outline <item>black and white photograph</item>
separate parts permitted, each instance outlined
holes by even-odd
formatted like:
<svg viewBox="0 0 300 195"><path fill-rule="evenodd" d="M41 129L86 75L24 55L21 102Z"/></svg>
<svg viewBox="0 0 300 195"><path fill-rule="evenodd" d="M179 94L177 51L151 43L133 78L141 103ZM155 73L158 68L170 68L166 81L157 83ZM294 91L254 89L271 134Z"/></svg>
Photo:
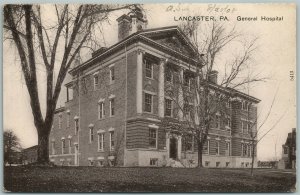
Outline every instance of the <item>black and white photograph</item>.
<svg viewBox="0 0 300 195"><path fill-rule="evenodd" d="M119 193L188 193L192 192L203 193L279 193L296 192L296 134L297 129L296 82L296 3L190 3L96 4L43 4L2 4L3 22L3 59L2 63L3 89L3 192L24 193L72 193L76 192Z"/></svg>

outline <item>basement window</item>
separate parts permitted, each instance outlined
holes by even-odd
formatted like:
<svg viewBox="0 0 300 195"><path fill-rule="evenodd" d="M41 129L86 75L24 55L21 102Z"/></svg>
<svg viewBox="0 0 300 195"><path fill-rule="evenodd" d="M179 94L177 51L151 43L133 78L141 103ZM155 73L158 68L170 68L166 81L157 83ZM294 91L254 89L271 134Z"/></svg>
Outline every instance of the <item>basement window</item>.
<svg viewBox="0 0 300 195"><path fill-rule="evenodd" d="M205 167L208 167L210 165L210 161L205 161Z"/></svg>
<svg viewBox="0 0 300 195"><path fill-rule="evenodd" d="M226 162L226 167L229 167L230 163L231 162Z"/></svg>
<svg viewBox="0 0 300 195"><path fill-rule="evenodd" d="M158 158L150 158L150 166L158 166Z"/></svg>

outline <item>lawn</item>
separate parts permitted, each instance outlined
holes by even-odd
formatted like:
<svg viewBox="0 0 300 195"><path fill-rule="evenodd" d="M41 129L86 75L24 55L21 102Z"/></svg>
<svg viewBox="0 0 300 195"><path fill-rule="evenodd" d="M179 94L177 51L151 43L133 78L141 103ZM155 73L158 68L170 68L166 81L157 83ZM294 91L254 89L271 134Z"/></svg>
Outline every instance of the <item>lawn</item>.
<svg viewBox="0 0 300 195"><path fill-rule="evenodd" d="M87 167L6 167L4 170L4 185L6 190L14 192L289 192L294 191L296 180L296 173L284 172L273 169L269 170L264 169L256 170L253 177L250 176L250 170L246 169L211 169L165 168L109 168Z"/></svg>

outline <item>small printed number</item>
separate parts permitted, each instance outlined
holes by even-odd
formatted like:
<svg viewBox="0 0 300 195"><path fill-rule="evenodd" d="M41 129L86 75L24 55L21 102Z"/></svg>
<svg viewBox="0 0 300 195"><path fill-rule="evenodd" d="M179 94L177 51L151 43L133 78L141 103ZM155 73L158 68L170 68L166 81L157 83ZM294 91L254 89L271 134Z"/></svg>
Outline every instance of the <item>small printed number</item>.
<svg viewBox="0 0 300 195"><path fill-rule="evenodd" d="M290 71L290 81L294 81L294 71Z"/></svg>

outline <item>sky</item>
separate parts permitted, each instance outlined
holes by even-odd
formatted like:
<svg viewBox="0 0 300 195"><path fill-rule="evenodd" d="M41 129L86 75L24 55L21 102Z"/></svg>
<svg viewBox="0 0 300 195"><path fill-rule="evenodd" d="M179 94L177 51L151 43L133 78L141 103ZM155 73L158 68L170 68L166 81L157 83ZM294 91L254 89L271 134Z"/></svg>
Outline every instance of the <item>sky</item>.
<svg viewBox="0 0 300 195"><path fill-rule="evenodd" d="M281 147L285 142L287 135L296 125L296 77L292 81L290 75L292 71L296 75L296 12L295 6L288 4L180 4L146 4L144 8L147 14L148 24L147 28L154 28L181 24L178 20L180 16L215 16L218 20L220 16L226 16L228 20L222 22L230 28L235 25L238 30L246 36L259 36L258 47L254 59L249 65L250 69L259 73L264 77L268 77L267 82L257 83L250 86L250 94L262 101L258 104L259 124L263 121L270 109L271 103L276 93L275 101L267 121L260 130L262 133L267 131L283 116L275 128L260 141L258 147L258 159L263 160L280 159L282 150ZM3 42L3 113L4 129L12 129L20 139L21 143L24 148L37 144L37 134L33 122L28 93L21 73L19 60L17 52L13 46L8 42ZM124 13L120 11L110 14L110 24L103 24L103 28L104 46L109 46L117 42L117 26L116 18ZM219 60L218 70L222 73L222 67L228 56L234 55L236 48L233 46L229 46ZM41 94L41 103L45 98L44 75L45 71L41 69L38 70ZM261 21L261 16L270 17L283 17L283 21ZM258 21L238 21L236 16L247 17L257 17ZM63 90L57 107L64 106L65 94L65 90ZM89 58L91 54L86 54L85 59ZM209 22L203 21L204 24Z"/></svg>

